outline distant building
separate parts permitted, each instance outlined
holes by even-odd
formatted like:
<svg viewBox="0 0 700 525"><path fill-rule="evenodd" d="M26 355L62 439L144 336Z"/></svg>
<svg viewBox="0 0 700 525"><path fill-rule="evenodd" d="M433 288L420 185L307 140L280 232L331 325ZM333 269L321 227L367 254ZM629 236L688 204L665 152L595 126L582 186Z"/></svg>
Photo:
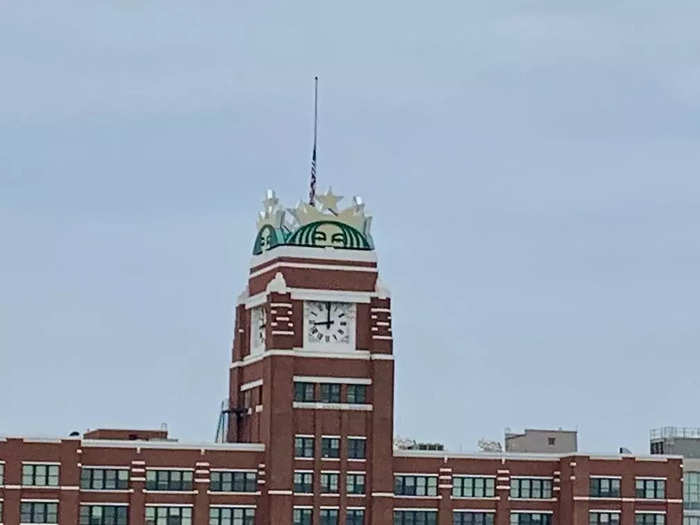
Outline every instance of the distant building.
<svg viewBox="0 0 700 525"><path fill-rule="evenodd" d="M505 448L506 452L536 453L566 453L577 452L577 431L557 430L525 429L523 433L512 433L507 430L505 434Z"/></svg>
<svg viewBox="0 0 700 525"><path fill-rule="evenodd" d="M684 492L683 500L684 504L684 516L683 525L700 525L700 428L666 427L654 429L650 432L650 451L652 455L666 455L671 454L684 456L683 468Z"/></svg>

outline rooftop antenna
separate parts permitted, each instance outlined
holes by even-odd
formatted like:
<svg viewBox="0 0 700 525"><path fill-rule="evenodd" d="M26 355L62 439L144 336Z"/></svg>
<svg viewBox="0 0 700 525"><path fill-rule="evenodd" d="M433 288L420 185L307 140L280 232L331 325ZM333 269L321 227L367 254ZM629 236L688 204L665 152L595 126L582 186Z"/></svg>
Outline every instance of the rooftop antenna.
<svg viewBox="0 0 700 525"><path fill-rule="evenodd" d="M311 174L309 198L309 203L312 207L315 205L316 185L317 151L317 126L318 118L317 120L318 98L318 78L317 75L314 79L315 86L314 93L314 124L313 147L311 167Z"/></svg>

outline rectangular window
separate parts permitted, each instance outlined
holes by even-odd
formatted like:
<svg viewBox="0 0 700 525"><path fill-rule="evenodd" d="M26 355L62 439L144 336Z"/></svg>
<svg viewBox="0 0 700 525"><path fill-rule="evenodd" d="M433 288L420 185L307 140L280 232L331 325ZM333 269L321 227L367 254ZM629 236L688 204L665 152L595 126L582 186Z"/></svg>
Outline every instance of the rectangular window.
<svg viewBox="0 0 700 525"><path fill-rule="evenodd" d="M366 439L352 438L348 438L348 459L366 459Z"/></svg>
<svg viewBox="0 0 700 525"><path fill-rule="evenodd" d="M547 479L511 478L511 498L528 499L550 499L552 496L552 479Z"/></svg>
<svg viewBox="0 0 700 525"><path fill-rule="evenodd" d="M295 471L293 481L293 489L294 493L303 494L313 494L313 472L303 472Z"/></svg>
<svg viewBox="0 0 700 525"><path fill-rule="evenodd" d="M320 509L320 525L338 525L338 509Z"/></svg>
<svg viewBox="0 0 700 525"><path fill-rule="evenodd" d="M321 402L326 403L340 403L341 399L341 384L326 383L322 383L320 386L320 398Z"/></svg>
<svg viewBox="0 0 700 525"><path fill-rule="evenodd" d="M353 385L347 385L347 403L356 404L363 404L367 402L367 385Z"/></svg>
<svg viewBox="0 0 700 525"><path fill-rule="evenodd" d="M58 503L38 502L21 502L20 509L20 522L29 524L58 523Z"/></svg>
<svg viewBox="0 0 700 525"><path fill-rule="evenodd" d="M59 482L59 465L33 464L24 464L22 468L22 485L29 486L58 486Z"/></svg>
<svg viewBox="0 0 700 525"><path fill-rule="evenodd" d="M437 476L396 475L395 478L395 495L416 496L437 496Z"/></svg>
<svg viewBox="0 0 700 525"><path fill-rule="evenodd" d="M591 512L589 515L589 525L620 525L620 513L602 512Z"/></svg>
<svg viewBox="0 0 700 525"><path fill-rule="evenodd" d="M249 508L225 507L210 507L210 514L209 525L255 525L255 509Z"/></svg>
<svg viewBox="0 0 700 525"><path fill-rule="evenodd" d="M80 505L80 525L127 525L128 519L128 506L100 505Z"/></svg>
<svg viewBox="0 0 700 525"><path fill-rule="evenodd" d="M346 512L346 521L345 525L364 525L364 509L348 509Z"/></svg>
<svg viewBox="0 0 700 525"><path fill-rule="evenodd" d="M636 498L645 499L665 499L665 480L651 479L646 479L638 478L636 481Z"/></svg>
<svg viewBox="0 0 700 525"><path fill-rule="evenodd" d="M349 473L346 478L347 494L365 494L365 474L361 473Z"/></svg>
<svg viewBox="0 0 700 525"><path fill-rule="evenodd" d="M255 472L235 471L212 471L210 477L211 481L210 490L216 492L257 492L257 481Z"/></svg>
<svg viewBox="0 0 700 525"><path fill-rule="evenodd" d="M637 513L636 516L635 525L665 525L665 514L641 513Z"/></svg>
<svg viewBox="0 0 700 525"><path fill-rule="evenodd" d="M620 479L614 478L590 478L590 497L613 498L620 497Z"/></svg>
<svg viewBox="0 0 700 525"><path fill-rule="evenodd" d="M394 525L437 525L437 511L415 510L398 510L394 512Z"/></svg>
<svg viewBox="0 0 700 525"><path fill-rule="evenodd" d="M82 489L95 490L124 490L128 489L129 481L129 469L81 467L81 480L80 485Z"/></svg>
<svg viewBox="0 0 700 525"><path fill-rule="evenodd" d="M312 509L307 509L293 508L293 525L312 525Z"/></svg>
<svg viewBox="0 0 700 525"><path fill-rule="evenodd" d="M170 507L166 505L161 506L146 506L146 525L192 525L192 507Z"/></svg>
<svg viewBox="0 0 700 525"><path fill-rule="evenodd" d="M494 525L494 513L477 512L473 512L453 512L453 525Z"/></svg>
<svg viewBox="0 0 700 525"><path fill-rule="evenodd" d="M339 480L339 473L332 473L322 472L320 478L321 485L320 489L322 494L338 494L339 492L338 484Z"/></svg>
<svg viewBox="0 0 700 525"><path fill-rule="evenodd" d="M314 437L295 437L295 457L300 458L310 458L314 457Z"/></svg>
<svg viewBox="0 0 700 525"><path fill-rule="evenodd" d="M156 470L148 469L146 475L146 489L156 491L189 491L193 490L193 471L185 470Z"/></svg>
<svg viewBox="0 0 700 525"><path fill-rule="evenodd" d="M479 477L453 476L453 497L476 498L489 498L495 496L495 478L491 477Z"/></svg>
<svg viewBox="0 0 700 525"><path fill-rule="evenodd" d="M4 463L0 463L0 485L4 485ZM2 521L0 518L0 523L2 523Z"/></svg>
<svg viewBox="0 0 700 525"><path fill-rule="evenodd" d="M315 387L314 383L302 382L294 382L294 401L301 402L315 402Z"/></svg>
<svg viewBox="0 0 700 525"><path fill-rule="evenodd" d="M323 458L340 458L340 439L338 438L322 437L321 448L322 448L321 453Z"/></svg>
<svg viewBox="0 0 700 525"><path fill-rule="evenodd" d="M683 500L685 510L700 510L700 472L685 472L683 477L684 479L683 489L684 493ZM700 519L700 516L697 521L699 522L697 525L700 525Z"/></svg>
<svg viewBox="0 0 700 525"><path fill-rule="evenodd" d="M552 525L552 515L543 513L533 513L511 512L510 525Z"/></svg>

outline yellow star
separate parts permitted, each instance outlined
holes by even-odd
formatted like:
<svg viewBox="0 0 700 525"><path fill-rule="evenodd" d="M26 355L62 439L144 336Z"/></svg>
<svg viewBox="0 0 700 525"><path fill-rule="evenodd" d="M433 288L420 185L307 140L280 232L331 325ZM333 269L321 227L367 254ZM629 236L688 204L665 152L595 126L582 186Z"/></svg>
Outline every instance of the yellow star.
<svg viewBox="0 0 700 525"><path fill-rule="evenodd" d="M325 195L322 194L317 196L316 198L321 204L323 209L329 210L335 214L339 213L338 212L338 203L344 196L334 195L330 186Z"/></svg>

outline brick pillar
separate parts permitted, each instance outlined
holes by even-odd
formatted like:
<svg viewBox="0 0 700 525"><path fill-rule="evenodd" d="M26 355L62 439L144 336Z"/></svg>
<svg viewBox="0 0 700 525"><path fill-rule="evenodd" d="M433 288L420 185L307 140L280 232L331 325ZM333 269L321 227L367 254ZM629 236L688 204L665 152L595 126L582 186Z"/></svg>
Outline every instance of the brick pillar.
<svg viewBox="0 0 700 525"><path fill-rule="evenodd" d="M257 505L256 512L256 518L255 522L259 524L265 524L270 523L269 510L268 508L269 498L267 494L266 483L266 472L264 463L259 463L257 477L258 491L260 492L260 496L258 499L259 504Z"/></svg>
<svg viewBox="0 0 700 525"><path fill-rule="evenodd" d="M194 488L196 492L194 499L194 508L193 525L208 525L209 521L209 496L208 492L210 485L210 466L209 462L203 461L195 463L194 482Z"/></svg>
<svg viewBox="0 0 700 525"><path fill-rule="evenodd" d="M130 479L130 489L131 489L128 521L129 525L144 525L145 521L145 494L146 462L142 459L137 460L132 460L131 464Z"/></svg>
<svg viewBox="0 0 700 525"><path fill-rule="evenodd" d="M498 499L496 506L496 510L495 525L510 525L510 505L509 501L510 493L510 470L505 462L500 469L497 470L496 492Z"/></svg>
<svg viewBox="0 0 700 525"><path fill-rule="evenodd" d="M589 525L589 506L588 501L584 499L589 496L590 489L589 485L590 465L590 458L587 456L573 456L569 458L569 464L571 471L569 481L572 487L572 497L570 503L572 507L572 525Z"/></svg>
<svg viewBox="0 0 700 525"><path fill-rule="evenodd" d="M81 470L80 466L80 454L83 452L78 453L80 445L80 439L63 439L61 443L59 455L60 466L60 484L63 488L60 495L59 511L59 523L78 523L79 519L79 503L80 499L79 495L80 475Z"/></svg>
<svg viewBox="0 0 700 525"><path fill-rule="evenodd" d="M2 492L3 496L3 525L20 525L20 490L18 486L19 484L8 486L10 484L6 476L6 485Z"/></svg>
<svg viewBox="0 0 700 525"><path fill-rule="evenodd" d="M393 522L393 403L394 365L393 360L373 359L371 362L372 385L373 393L372 399L373 403L371 432L372 438L368 458L368 463L371 467L366 475L371 476L371 525L383 525Z"/></svg>
<svg viewBox="0 0 700 525"><path fill-rule="evenodd" d="M438 493L441 498L439 502L438 525L453 525L452 506L452 469L448 467L444 466L439 469L438 487L439 489Z"/></svg>

